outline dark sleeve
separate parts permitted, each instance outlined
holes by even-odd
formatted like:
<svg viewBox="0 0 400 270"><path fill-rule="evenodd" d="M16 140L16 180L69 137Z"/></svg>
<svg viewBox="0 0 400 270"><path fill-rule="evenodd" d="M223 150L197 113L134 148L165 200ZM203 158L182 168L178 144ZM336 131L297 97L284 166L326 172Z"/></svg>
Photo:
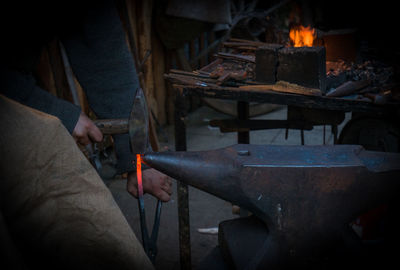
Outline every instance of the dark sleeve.
<svg viewBox="0 0 400 270"><path fill-rule="evenodd" d="M116 118L128 118L132 107L134 96L139 85L133 58L128 48L125 37L125 33L117 11L112 1L100 1L93 4L85 17L84 22L79 30L62 37L62 42L68 55L73 71L85 92L87 96L89 104L91 108L99 118L105 119ZM113 136L118 160L118 172L124 172L134 170L132 163L134 159L130 149L129 136L125 134Z"/></svg>
<svg viewBox="0 0 400 270"><path fill-rule="evenodd" d="M32 74L18 71L13 69L3 68L0 71L0 93L13 100L30 107L52 115L58 117L71 134L79 118L81 110L79 107L67 101L58 98L37 86L35 78Z"/></svg>

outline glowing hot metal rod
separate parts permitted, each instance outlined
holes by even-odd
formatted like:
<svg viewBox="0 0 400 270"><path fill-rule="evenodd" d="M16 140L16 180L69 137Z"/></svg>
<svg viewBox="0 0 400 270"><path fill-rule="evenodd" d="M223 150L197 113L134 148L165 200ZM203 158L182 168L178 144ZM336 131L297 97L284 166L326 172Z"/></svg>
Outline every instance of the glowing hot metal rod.
<svg viewBox="0 0 400 270"><path fill-rule="evenodd" d="M366 151L361 146L349 145L321 146L285 146L235 145L227 148L211 151L146 153L143 158L146 164L176 179L245 208L261 219L268 226L269 236L262 255L262 265L275 266L303 260L315 255L339 235L345 226L363 212L396 196L400 186L400 154Z"/></svg>

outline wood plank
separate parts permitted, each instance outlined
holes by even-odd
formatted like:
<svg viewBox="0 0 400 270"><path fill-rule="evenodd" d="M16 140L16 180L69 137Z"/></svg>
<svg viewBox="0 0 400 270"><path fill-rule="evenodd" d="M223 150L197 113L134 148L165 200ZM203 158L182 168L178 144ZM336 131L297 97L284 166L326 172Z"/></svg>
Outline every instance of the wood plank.
<svg viewBox="0 0 400 270"><path fill-rule="evenodd" d="M166 84L164 77L166 63L165 54L165 49L163 45L158 37L155 33L155 31L152 31L152 35L153 69L154 85L155 89L154 93L157 104L158 112L156 116L160 125L164 125L167 121L166 104L167 95Z"/></svg>
<svg viewBox="0 0 400 270"><path fill-rule="evenodd" d="M95 125L100 129L102 133L106 135L121 134L128 133L129 129L128 124L128 119L102 119L100 120L94 120Z"/></svg>
<svg viewBox="0 0 400 270"><path fill-rule="evenodd" d="M216 56L221 58L231 60L242 61L246 62L255 63L255 56L253 55L243 55L239 54L223 53L221 52L216 55Z"/></svg>
<svg viewBox="0 0 400 270"><path fill-rule="evenodd" d="M205 33L201 33L200 37L199 38L199 52L203 51L205 48ZM199 67L205 66L207 62L207 55L204 55L204 56L200 58L200 65Z"/></svg>
<svg viewBox="0 0 400 270"><path fill-rule="evenodd" d="M36 72L38 76L39 81L39 85L45 90L49 92L55 96L57 96L57 89L55 83L51 64L50 63L49 54L47 48L45 48L44 50L43 48L36 70Z"/></svg>
<svg viewBox="0 0 400 270"><path fill-rule="evenodd" d="M194 39L189 42L189 53L190 59L189 59L191 66L192 69L198 69L199 67L199 61L194 61L192 62L193 58L194 60L196 56L196 47L195 45L196 39Z"/></svg>
<svg viewBox="0 0 400 270"><path fill-rule="evenodd" d="M268 91L273 91L287 93L297 94L311 96L321 96L322 94L320 90L318 89L304 87L299 85L293 84L286 82L280 81L275 84L255 85L253 85L239 86L240 89L247 90Z"/></svg>
<svg viewBox="0 0 400 270"><path fill-rule="evenodd" d="M211 45L209 44L213 44L215 40L215 32L213 31L211 31L207 33L207 48ZM213 50L209 50L211 51L208 51L207 59L209 64L215 60L214 53L215 55L215 51Z"/></svg>
<svg viewBox="0 0 400 270"><path fill-rule="evenodd" d="M128 34L131 50L134 55L137 56L136 61L137 71L139 75L140 84L145 93L149 111L149 138L153 150L158 151L159 149L159 144L157 134L156 135L155 122L152 112L156 115L158 114L158 108L154 92L155 92L153 70L153 62L151 53L152 49L152 31L151 24L153 1L144 1L126 0L130 29L127 30L133 32Z"/></svg>
<svg viewBox="0 0 400 270"><path fill-rule="evenodd" d="M58 40L55 39L47 44L47 49L52 72L53 72L53 76L55 84L57 97L63 99L65 99L72 102L72 98L70 92L67 80L65 73L59 46Z"/></svg>

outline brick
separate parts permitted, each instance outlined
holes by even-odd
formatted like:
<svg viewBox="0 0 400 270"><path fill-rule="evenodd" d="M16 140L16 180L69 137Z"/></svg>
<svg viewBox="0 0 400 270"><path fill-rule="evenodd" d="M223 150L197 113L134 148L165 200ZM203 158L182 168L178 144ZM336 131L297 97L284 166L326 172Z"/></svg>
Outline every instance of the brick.
<svg viewBox="0 0 400 270"><path fill-rule="evenodd" d="M278 51L278 59L279 63L277 71L277 80L285 81L307 87L320 89L324 94L326 91L326 52L324 47L290 47L286 48L283 48Z"/></svg>
<svg viewBox="0 0 400 270"><path fill-rule="evenodd" d="M276 82L276 76L278 64L278 50L284 47L278 44L269 44L264 46L260 47L256 50L256 64L255 69L256 81L258 81L273 84Z"/></svg>

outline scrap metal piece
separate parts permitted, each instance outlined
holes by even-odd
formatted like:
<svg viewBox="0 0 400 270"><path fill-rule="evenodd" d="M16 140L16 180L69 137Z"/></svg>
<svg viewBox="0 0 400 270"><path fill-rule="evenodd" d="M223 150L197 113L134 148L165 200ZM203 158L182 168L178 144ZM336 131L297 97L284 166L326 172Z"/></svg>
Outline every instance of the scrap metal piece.
<svg viewBox="0 0 400 270"><path fill-rule="evenodd" d="M178 180L193 186L245 208L256 215L267 225L270 235L267 241L260 261L264 265L273 266L296 263L311 260L342 232L343 227L362 213L397 196L400 186L400 154L365 151L362 146L350 145L320 146L283 146L239 145L211 151L150 153L143 155L146 164ZM248 151L250 155L239 155L244 151Z"/></svg>

